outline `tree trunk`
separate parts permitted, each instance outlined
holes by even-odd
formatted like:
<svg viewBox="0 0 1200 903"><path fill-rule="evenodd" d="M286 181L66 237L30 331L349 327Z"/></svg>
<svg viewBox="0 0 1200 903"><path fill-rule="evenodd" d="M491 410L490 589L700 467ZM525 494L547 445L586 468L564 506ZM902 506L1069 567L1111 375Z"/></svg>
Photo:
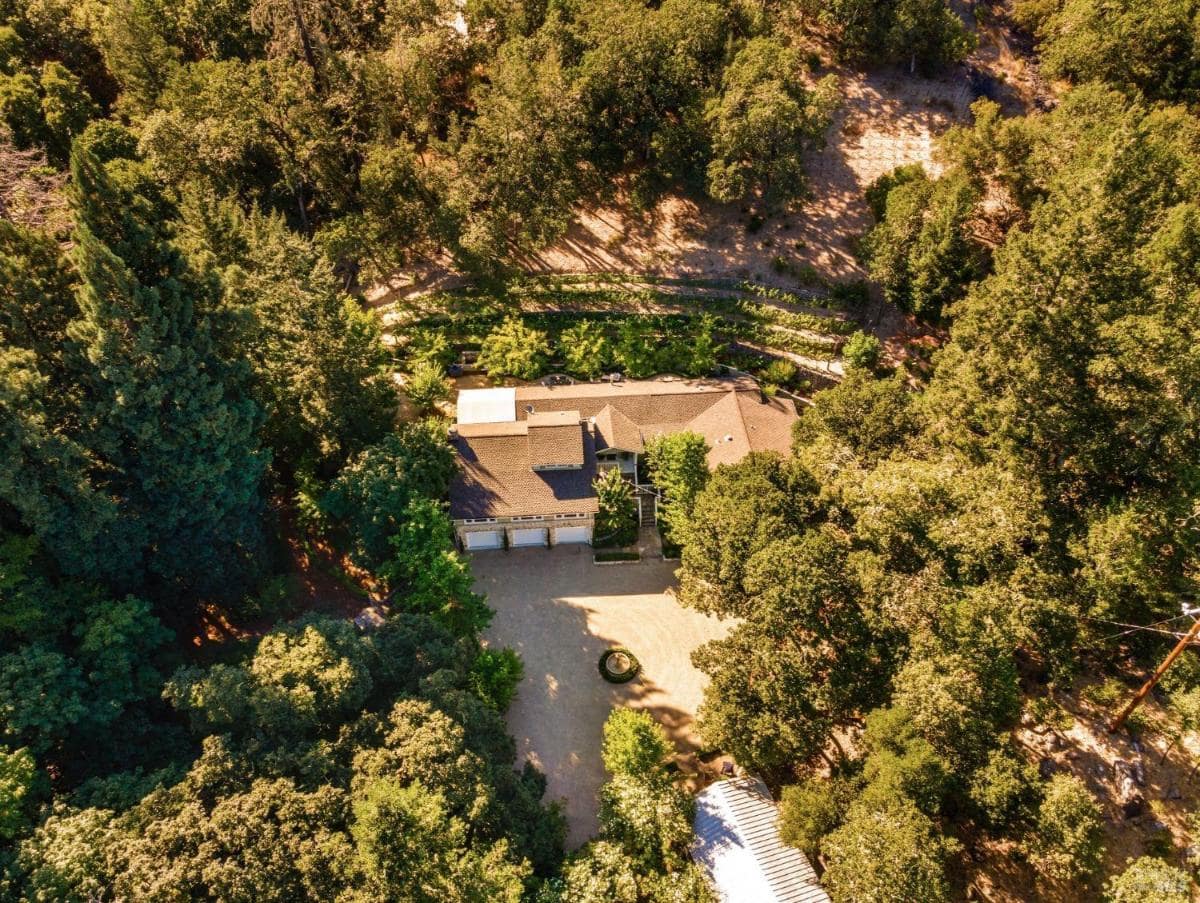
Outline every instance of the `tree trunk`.
<svg viewBox="0 0 1200 903"><path fill-rule="evenodd" d="M1164 764L1169 754L1176 745L1180 742L1182 735L1180 735L1171 740L1171 741L1164 751L1160 759L1160 765Z"/></svg>
<svg viewBox="0 0 1200 903"><path fill-rule="evenodd" d="M844 748L838 740L835 734L831 732L829 739L832 744L838 752L839 760L839 764L845 764L850 760Z"/></svg>
<svg viewBox="0 0 1200 903"><path fill-rule="evenodd" d="M298 182L295 187L295 194L302 227L306 235L309 233L309 223L305 207L303 187Z"/></svg>
<svg viewBox="0 0 1200 903"><path fill-rule="evenodd" d="M309 32L306 25L300 5L299 0L291 0L292 9L306 62L312 72L314 88L319 97L324 95L324 89L323 82Z"/></svg>

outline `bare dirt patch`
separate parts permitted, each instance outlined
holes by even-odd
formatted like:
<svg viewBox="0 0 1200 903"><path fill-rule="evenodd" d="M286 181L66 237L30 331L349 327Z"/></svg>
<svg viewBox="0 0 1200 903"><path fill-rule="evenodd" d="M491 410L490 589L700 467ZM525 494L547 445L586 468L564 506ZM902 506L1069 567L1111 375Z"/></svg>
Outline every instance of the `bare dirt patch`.
<svg viewBox="0 0 1200 903"><path fill-rule="evenodd" d="M644 214L625 204L585 207L562 241L518 261L532 273L634 273L660 276L749 279L793 290L821 283L866 277L854 254L854 243L871 224L863 192L871 182L900 165L921 163L934 174L940 170L934 155L935 139L954 123L966 121L974 94L965 69L960 67L937 79L918 78L896 68L872 72L838 71L844 100L830 127L825 148L811 156L808 164L810 197L795 213L770 217L756 230L748 208L671 194ZM413 295L457 287L462 281L446 260L438 260L409 273L400 273L366 292L372 306L383 306Z"/></svg>
<svg viewBox="0 0 1200 903"><path fill-rule="evenodd" d="M1153 697L1144 704L1140 718L1145 730L1136 739L1124 730L1110 735L1106 725L1113 712L1085 701L1086 688L1099 682L1088 678L1069 693L1051 694L1060 714L1054 724L1024 724L1015 734L1030 762L1078 777L1094 795L1104 816L1104 858L1100 872L1105 875L1120 874L1131 859L1154 854L1155 841L1166 844L1169 862L1183 867L1183 852L1194 839L1188 836L1186 818L1200 792L1200 775L1195 774L1198 748L1194 734L1172 744L1173 733L1167 711ZM1011 841L990 841L980 847L981 858L970 876L977 898L998 903L1065 903L1096 898L1094 891L1074 886L1050 886L1037 882L1034 872ZM1125 769L1132 769L1143 778L1137 788L1144 799L1144 810L1130 818L1119 801L1118 782ZM1129 688L1119 701L1123 704L1134 689Z"/></svg>
<svg viewBox="0 0 1200 903"><path fill-rule="evenodd" d="M972 96L963 78L921 79L891 69L876 73L839 72L844 99L828 133L826 147L808 161L811 199L795 214L774 216L753 232L748 208L671 195L642 217L622 205L584 210L564 240L521 261L530 272L636 272L678 277L745 278L794 289L817 277L831 281L861 278L865 275L853 256L853 241L871 225L862 192L875 179L898 166L918 162L937 172L933 152L934 138L955 122L965 119ZM790 265L791 271L779 272L776 257Z"/></svg>

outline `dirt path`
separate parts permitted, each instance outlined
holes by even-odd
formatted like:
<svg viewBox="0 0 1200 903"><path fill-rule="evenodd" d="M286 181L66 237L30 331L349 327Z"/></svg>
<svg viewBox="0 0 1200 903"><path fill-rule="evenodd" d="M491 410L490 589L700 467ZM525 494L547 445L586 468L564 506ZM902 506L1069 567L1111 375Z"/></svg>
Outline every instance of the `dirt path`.
<svg viewBox="0 0 1200 903"><path fill-rule="evenodd" d="M194 654L202 658L217 654L221 646L228 642L263 636L281 621L314 611L335 618L351 619L379 600L364 587L370 582L369 575L353 566L346 557L326 541L304 536L289 505L277 498L272 503L278 521L279 537L286 554L287 598L277 611L266 613L260 617L233 622L221 609L211 608L203 612L190 640Z"/></svg>

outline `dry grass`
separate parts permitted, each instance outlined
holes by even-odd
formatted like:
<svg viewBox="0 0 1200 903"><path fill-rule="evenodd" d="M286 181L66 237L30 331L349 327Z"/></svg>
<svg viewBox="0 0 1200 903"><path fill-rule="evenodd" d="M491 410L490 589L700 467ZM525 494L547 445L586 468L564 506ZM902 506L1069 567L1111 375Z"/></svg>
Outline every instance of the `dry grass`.
<svg viewBox="0 0 1200 903"><path fill-rule="evenodd" d="M1200 745L1196 736L1186 737L1162 760L1172 737L1168 712L1152 698L1143 706L1143 732L1138 740L1125 731L1110 735L1105 723L1134 690L1123 686L1119 698L1111 705L1087 702L1102 680L1090 677L1078 683L1071 693L1053 693L1058 723L1024 724L1015 734L1031 763L1050 758L1058 770L1078 777L1094 795L1104 816L1104 859L1101 870L1103 876L1121 872L1129 861L1150 853L1151 838L1165 827L1173 844L1172 864L1182 865L1182 851L1192 840L1186 830L1186 817L1200 788L1200 776L1191 774ZM981 899L1002 903L1067 903L1098 898L1095 888L1038 885L1032 868L1022 860L1012 842L990 841L979 846L982 857L971 870L970 879ZM1145 811L1134 819L1126 818L1118 802L1114 766L1118 762L1140 762L1145 770Z"/></svg>

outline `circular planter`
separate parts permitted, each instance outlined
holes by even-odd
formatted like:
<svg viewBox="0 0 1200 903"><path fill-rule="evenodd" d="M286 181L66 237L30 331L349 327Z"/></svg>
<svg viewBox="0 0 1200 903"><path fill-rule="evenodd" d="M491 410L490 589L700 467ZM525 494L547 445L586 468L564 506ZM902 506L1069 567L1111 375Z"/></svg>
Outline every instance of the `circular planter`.
<svg viewBox="0 0 1200 903"><path fill-rule="evenodd" d="M600 657L598 666L601 676L610 683L619 684L629 682L640 672L640 664L636 658L629 650L620 647L607 650Z"/></svg>

